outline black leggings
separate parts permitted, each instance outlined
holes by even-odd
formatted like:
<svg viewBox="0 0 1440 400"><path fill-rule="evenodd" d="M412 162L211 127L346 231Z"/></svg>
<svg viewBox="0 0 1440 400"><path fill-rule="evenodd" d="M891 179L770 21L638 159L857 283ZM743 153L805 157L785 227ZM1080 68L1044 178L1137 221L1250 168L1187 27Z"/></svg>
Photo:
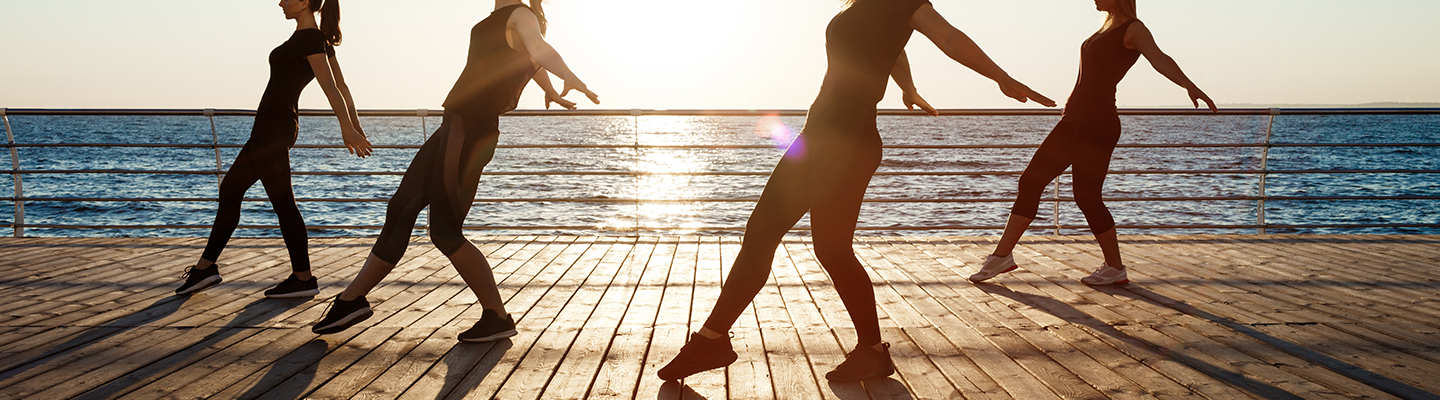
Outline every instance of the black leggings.
<svg viewBox="0 0 1440 400"><path fill-rule="evenodd" d="M1121 134L1121 127L1119 119L1085 120L1068 120L1062 118L1037 151L1019 180L1019 193L1012 209L1011 214L1034 219L1044 190L1057 177L1073 165L1073 189L1077 204L1086 218L1092 232L1097 234L1109 231L1115 227L1114 219L1102 200L1102 188L1107 175L1112 154Z"/></svg>
<svg viewBox="0 0 1440 400"><path fill-rule="evenodd" d="M445 256L450 256L469 243L462 234L463 222L473 203L482 170L493 158L498 139L498 116L477 121L466 120L446 114L441 125L416 154L395 193L388 203L385 225L372 250L378 258L392 264L398 263L405 253L419 213L428 205L431 209L429 223L432 242ZM446 171L445 156L450 147L452 135L463 135L459 152L458 164L452 166L456 170ZM446 177L453 179L452 188L447 190Z"/></svg>
<svg viewBox="0 0 1440 400"><path fill-rule="evenodd" d="M871 177L880 164L882 149L879 134L870 130L858 132L840 132L802 133L775 168L747 224L741 249L714 308L704 326L716 332L726 332L767 282L776 250L783 237L808 210L811 217L814 247L817 258L833 282L857 330L860 347L881 342L874 293L867 273L854 255L852 245L860 207Z"/></svg>
<svg viewBox="0 0 1440 400"><path fill-rule="evenodd" d="M252 133L252 138L244 145L219 187L219 202L215 221L202 258L213 262L217 260L239 223L242 201L246 192L258 181L262 184L278 218L280 227L291 261L292 271L297 272L310 271L305 223L296 203L291 181L287 138L258 138ZM288 142L293 144L293 129Z"/></svg>

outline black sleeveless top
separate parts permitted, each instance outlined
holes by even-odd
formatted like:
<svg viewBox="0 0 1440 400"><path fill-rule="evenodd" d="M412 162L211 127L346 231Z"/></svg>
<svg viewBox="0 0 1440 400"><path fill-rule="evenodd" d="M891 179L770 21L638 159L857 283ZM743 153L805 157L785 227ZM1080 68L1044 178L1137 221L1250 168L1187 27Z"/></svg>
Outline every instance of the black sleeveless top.
<svg viewBox="0 0 1440 400"><path fill-rule="evenodd" d="M1118 118L1116 106L1116 87L1128 71L1137 61L1141 54L1138 50L1129 49L1124 46L1123 40L1128 27L1139 20L1133 19L1105 32L1098 32L1082 44L1079 76L1075 87L1066 103L1063 113L1065 117L1088 119L1111 119Z"/></svg>
<svg viewBox="0 0 1440 400"><path fill-rule="evenodd" d="M505 38L506 26L511 15L523 7L528 13L528 7L518 4L497 9L489 16L472 27L467 64L443 104L446 113L458 115L465 119L480 121L494 118L517 107L520 95L526 84L538 70L529 57L511 48Z"/></svg>
<svg viewBox="0 0 1440 400"><path fill-rule="evenodd" d="M924 4L929 4L929 0L860 0L834 17L826 29L827 70L819 94L809 110L806 126L811 128L819 126L849 130L861 127L869 131L875 131L876 106L883 99L891 71L913 32L909 23L914 13Z"/></svg>
<svg viewBox="0 0 1440 400"><path fill-rule="evenodd" d="M269 53L270 75L269 81L260 101L252 130L252 136L256 133L281 133L288 134L293 145L294 134L298 131L298 100L303 90L314 78L314 71L306 57L316 54L326 54L334 57L335 49L328 44L320 30L316 29L296 30L289 39Z"/></svg>

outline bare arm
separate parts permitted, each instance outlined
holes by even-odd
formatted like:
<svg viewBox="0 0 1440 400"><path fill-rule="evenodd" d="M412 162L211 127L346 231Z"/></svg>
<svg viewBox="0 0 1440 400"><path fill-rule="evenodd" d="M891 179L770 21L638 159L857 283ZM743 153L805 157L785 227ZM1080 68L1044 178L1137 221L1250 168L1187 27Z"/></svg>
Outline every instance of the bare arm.
<svg viewBox="0 0 1440 400"><path fill-rule="evenodd" d="M910 23L913 28L926 36L943 52L952 59L980 74L997 82L1005 95L1021 102L1032 100L1049 107L1055 106L1055 102L1036 92L1012 78L989 58L969 37L946 21L930 4L924 4L913 15Z"/></svg>
<svg viewBox="0 0 1440 400"><path fill-rule="evenodd" d="M572 90L577 90L587 95L593 103L599 104L598 95L590 91L586 86L567 66L557 51L546 42L540 32L538 20L532 12L517 12L511 15L509 22L512 32L516 33L523 49L539 66L553 73L564 81L564 87L560 96L567 94Z"/></svg>
<svg viewBox="0 0 1440 400"><path fill-rule="evenodd" d="M342 95L331 72L330 63L325 53L317 53L306 57L311 66L316 78L327 97L340 125L343 140L349 152L363 158L370 154L371 147L367 139L355 129L354 121L346 97Z"/></svg>
<svg viewBox="0 0 1440 400"><path fill-rule="evenodd" d="M891 76L903 92L902 97L902 101L909 110L913 110L917 106L932 116L938 116L938 111L928 104L923 98L919 96L914 84L906 52L902 50L891 72Z"/></svg>
<svg viewBox="0 0 1440 400"><path fill-rule="evenodd" d="M365 133L359 119L356 103L353 99L349 88L341 71L337 58L335 56L331 56L327 59L333 75L335 84L342 96L348 108L348 112L354 128L360 135L368 137Z"/></svg>
<svg viewBox="0 0 1440 400"><path fill-rule="evenodd" d="M1186 89L1191 100L1195 107L1199 107L1199 101L1203 100L1213 112L1219 111L1213 101L1190 80L1172 58L1160 50L1148 28L1138 21L1128 27L1124 40L1126 47L1140 51L1150 63L1155 70L1174 83Z"/></svg>
<svg viewBox="0 0 1440 400"><path fill-rule="evenodd" d="M549 77L548 71L541 67L532 79L536 84L542 88L545 93L545 106L548 110L552 102L557 104L566 109L573 110L577 108L574 102L569 101L565 99L554 89Z"/></svg>

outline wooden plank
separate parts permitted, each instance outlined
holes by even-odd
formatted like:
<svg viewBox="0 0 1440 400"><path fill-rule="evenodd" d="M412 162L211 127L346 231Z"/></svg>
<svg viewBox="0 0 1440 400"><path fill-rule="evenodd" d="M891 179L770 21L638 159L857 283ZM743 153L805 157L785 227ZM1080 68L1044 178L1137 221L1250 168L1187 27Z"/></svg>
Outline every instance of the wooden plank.
<svg viewBox="0 0 1440 400"><path fill-rule="evenodd" d="M730 398L743 399L755 399L776 398L770 369L766 359L765 348L754 306L753 300L732 327L732 345L738 356L738 360L726 370L727 386ZM741 242L738 237L728 236L719 238L722 272L722 281L727 278L741 247ZM699 313L708 317L709 311Z"/></svg>
<svg viewBox="0 0 1440 400"><path fill-rule="evenodd" d="M614 270L608 273L612 278L604 283L604 289L594 287L588 290L600 291L601 295L592 307L593 311L584 321L570 350L556 367L556 373L542 393L540 398L573 399L585 399L605 362L608 350L643 273L643 263L648 257L648 253L640 254L635 253L649 251L638 243L638 238L613 238L611 250L599 264L603 266L613 266Z"/></svg>
<svg viewBox="0 0 1440 400"><path fill-rule="evenodd" d="M636 248L626 260L626 264L634 264L640 271L639 282L626 304L625 310L606 351L603 362L589 390L587 397L597 399L632 399L646 363L661 362L646 358L653 329L674 251L673 243L661 245L657 237L641 237Z"/></svg>
<svg viewBox="0 0 1440 400"><path fill-rule="evenodd" d="M813 373L820 387L820 396L827 399L846 398L862 398L867 396L867 386L862 383L831 383L823 376L844 361L847 354L846 348L853 348L858 340L847 310L812 249L813 242L797 238L783 240L779 250L785 257L777 257L771 273L777 285L791 324L796 328ZM882 384L883 379L872 382L874 386L891 388L898 392L904 392L903 386L890 378L889 384Z"/></svg>

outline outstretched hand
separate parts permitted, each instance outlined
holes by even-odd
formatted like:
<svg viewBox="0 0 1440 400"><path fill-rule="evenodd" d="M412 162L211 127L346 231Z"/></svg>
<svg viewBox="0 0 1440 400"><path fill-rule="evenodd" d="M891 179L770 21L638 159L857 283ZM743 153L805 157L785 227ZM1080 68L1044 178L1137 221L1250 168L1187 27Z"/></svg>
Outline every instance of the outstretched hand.
<svg viewBox="0 0 1440 400"><path fill-rule="evenodd" d="M342 128L342 139L347 148L350 153L362 158L368 157L371 153L371 145L364 133L357 128L349 128L351 129Z"/></svg>
<svg viewBox="0 0 1440 400"><path fill-rule="evenodd" d="M560 94L553 92L545 94L545 109L550 109L551 103L554 103L565 109L572 110L576 110L577 108L576 103L563 98Z"/></svg>
<svg viewBox="0 0 1440 400"><path fill-rule="evenodd" d="M1188 90L1188 96L1190 97L1196 109L1199 107L1199 101L1203 100L1212 112L1218 112L1218 108L1215 104L1204 92L1197 88L1192 88Z"/></svg>
<svg viewBox="0 0 1440 400"><path fill-rule="evenodd" d="M938 111L922 98L918 93L911 92L907 92L902 95L902 102L904 103L908 110L914 110L916 106L928 114L934 116L939 116Z"/></svg>
<svg viewBox="0 0 1440 400"><path fill-rule="evenodd" d="M588 89L585 84L577 79L572 79L564 81L564 88L560 94L561 97L565 96L572 90L578 91L585 94L594 104L600 104L598 95Z"/></svg>
<svg viewBox="0 0 1440 400"><path fill-rule="evenodd" d="M1034 101L1046 107L1056 107L1056 102L1036 92L1025 85L1013 79L1009 79L1004 81L999 82L1000 89L1005 95L1023 103L1029 100Z"/></svg>

